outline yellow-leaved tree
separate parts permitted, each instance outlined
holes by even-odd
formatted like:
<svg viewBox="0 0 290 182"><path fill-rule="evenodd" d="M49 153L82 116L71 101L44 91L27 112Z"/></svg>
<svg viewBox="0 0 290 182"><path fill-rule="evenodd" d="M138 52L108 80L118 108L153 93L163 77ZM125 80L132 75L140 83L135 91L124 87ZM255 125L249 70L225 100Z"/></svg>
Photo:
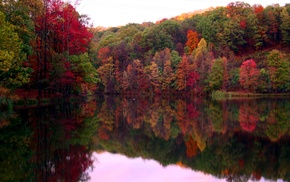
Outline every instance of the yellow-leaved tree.
<svg viewBox="0 0 290 182"><path fill-rule="evenodd" d="M29 68L27 68L23 67L23 60L25 60L25 56L26 55L21 52L22 47L22 43L17 34L13 25L6 21L5 20L5 16L1 11L0 14L0 87L13 88L18 87L24 84L29 82L29 76L30 72Z"/></svg>

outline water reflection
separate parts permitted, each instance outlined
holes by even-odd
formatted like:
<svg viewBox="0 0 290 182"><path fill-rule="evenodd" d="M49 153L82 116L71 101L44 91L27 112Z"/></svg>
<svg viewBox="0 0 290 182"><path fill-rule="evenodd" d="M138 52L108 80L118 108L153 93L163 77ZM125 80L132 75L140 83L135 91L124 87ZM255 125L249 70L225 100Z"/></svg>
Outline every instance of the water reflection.
<svg viewBox="0 0 290 182"><path fill-rule="evenodd" d="M0 133L0 174L0 181L20 181L31 177L28 175L31 167L32 169L32 164L26 159L31 158L33 152L29 146L29 142L32 135L32 131L27 125L22 122L20 118L11 115L8 121L6 116L5 119L0 120L1 124Z"/></svg>
<svg viewBox="0 0 290 182"><path fill-rule="evenodd" d="M124 154L130 157L141 157L145 159L153 159L160 162L164 166L177 163L188 167L196 171L200 171L214 175L219 178L224 178L228 181L237 181L260 180L263 176L268 179L276 180L280 178L288 181L290 178L290 158L289 154L290 150L288 146L289 141L290 103L288 99L250 99L223 101L210 101L196 98L192 99L164 99L157 97L155 98L140 98L136 99L126 98L105 98L98 115L99 120L98 132L95 138L95 150L104 150Z"/></svg>
<svg viewBox="0 0 290 182"><path fill-rule="evenodd" d="M93 173L89 173L93 164L93 151L105 151L122 154L132 158L153 159L163 166L178 165L191 170L213 175L217 178L229 181L239 181L260 180L264 178L272 180L282 179L286 181L290 181L290 149L288 145L290 141L290 99L251 99L219 101L211 101L200 98L187 99L183 98L169 98L153 97L145 98L101 97L85 102L81 101L58 103L48 106L32 108L17 108L13 110L5 108L5 114L0 114L0 171L0 181L90 181Z"/></svg>
<svg viewBox="0 0 290 182"><path fill-rule="evenodd" d="M7 124L0 127L0 141L1 145L0 152L0 168L1 172L0 177L0 181L88 181L90 178L86 172L93 162L92 156L89 147L92 136L96 129L97 119L94 115L95 110L87 105L86 104L91 104L96 107L96 103L87 103L84 105L68 103L62 103L49 106L34 108L18 108ZM91 113L91 109L93 109L93 113Z"/></svg>

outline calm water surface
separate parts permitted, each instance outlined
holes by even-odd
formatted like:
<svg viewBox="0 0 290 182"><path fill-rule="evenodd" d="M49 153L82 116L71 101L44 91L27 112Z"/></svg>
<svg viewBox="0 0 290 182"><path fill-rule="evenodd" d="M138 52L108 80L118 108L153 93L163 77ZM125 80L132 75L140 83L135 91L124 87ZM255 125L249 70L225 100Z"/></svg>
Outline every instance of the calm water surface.
<svg viewBox="0 0 290 182"><path fill-rule="evenodd" d="M18 107L13 110L5 108L0 112L0 181L127 181L261 181L290 181L290 99L239 99L224 101L211 101L199 98L183 99L167 99L158 97L152 98L140 98L102 97L83 102L56 102L52 105L39 107Z"/></svg>

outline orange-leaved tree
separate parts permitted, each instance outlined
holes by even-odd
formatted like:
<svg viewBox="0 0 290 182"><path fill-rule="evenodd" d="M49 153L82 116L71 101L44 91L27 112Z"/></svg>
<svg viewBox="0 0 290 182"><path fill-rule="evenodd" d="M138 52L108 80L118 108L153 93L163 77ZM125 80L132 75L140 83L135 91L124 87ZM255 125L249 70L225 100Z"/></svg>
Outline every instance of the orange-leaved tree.
<svg viewBox="0 0 290 182"><path fill-rule="evenodd" d="M198 33L192 30L188 30L187 35L187 41L185 45L189 48L189 54L191 54L192 53L194 49L196 49L199 42L198 35Z"/></svg>

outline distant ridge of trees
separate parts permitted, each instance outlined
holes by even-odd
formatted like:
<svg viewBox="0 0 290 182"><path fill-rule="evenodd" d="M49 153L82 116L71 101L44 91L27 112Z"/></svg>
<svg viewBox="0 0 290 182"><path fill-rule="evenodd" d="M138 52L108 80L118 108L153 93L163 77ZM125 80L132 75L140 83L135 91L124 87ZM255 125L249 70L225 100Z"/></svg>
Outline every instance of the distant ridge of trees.
<svg viewBox="0 0 290 182"><path fill-rule="evenodd" d="M241 2L233 2L224 7L211 8L190 13L185 13L170 19L163 19L155 23L147 22L140 24L129 24L119 27L113 27L101 30L91 29L94 34L90 49L91 57L98 70L102 83L99 88L107 93L147 93L162 94L177 93L191 94L210 93L217 90L268 93L289 92L290 86L289 66L290 22L290 3L283 6L276 4L265 7L258 5L251 5ZM246 73L240 71L244 62L249 62L250 59L256 66L255 77L246 77L251 80L244 80ZM280 66L274 68L270 62L273 54L275 54ZM165 83L164 79L170 80L167 87L160 86ZM222 60L219 66L215 66L218 60ZM282 83L276 88L276 82ZM171 75L170 79L166 79L165 76ZM218 76L212 72L222 74ZM165 70L171 73L164 72Z"/></svg>

